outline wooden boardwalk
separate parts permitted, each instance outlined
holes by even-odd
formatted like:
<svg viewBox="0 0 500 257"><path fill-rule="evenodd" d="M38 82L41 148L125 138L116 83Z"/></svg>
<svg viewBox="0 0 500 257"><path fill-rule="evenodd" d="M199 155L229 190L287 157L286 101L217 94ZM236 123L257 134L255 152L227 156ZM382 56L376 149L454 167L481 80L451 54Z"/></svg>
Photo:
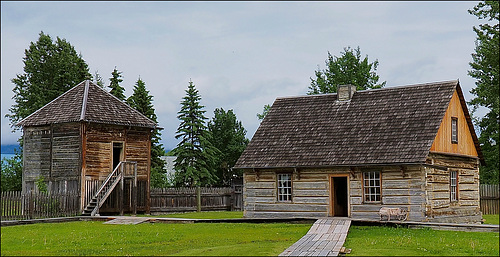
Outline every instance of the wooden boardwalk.
<svg viewBox="0 0 500 257"><path fill-rule="evenodd" d="M351 222L351 220L347 218L336 218L333 217L329 218L325 218L317 220L310 229L307 234L279 255L280 256L338 256L339 252L345 241Z"/></svg>
<svg viewBox="0 0 500 257"><path fill-rule="evenodd" d="M113 219L103 223L104 224L139 224L150 220L150 218L146 217L140 217L122 216L115 216L117 217Z"/></svg>

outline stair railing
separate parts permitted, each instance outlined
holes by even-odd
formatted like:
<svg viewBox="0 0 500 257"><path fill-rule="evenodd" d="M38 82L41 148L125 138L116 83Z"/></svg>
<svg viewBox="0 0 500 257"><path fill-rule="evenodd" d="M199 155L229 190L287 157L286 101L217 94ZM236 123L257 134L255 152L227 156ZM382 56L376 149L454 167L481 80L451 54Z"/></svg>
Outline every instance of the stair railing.
<svg viewBox="0 0 500 257"><path fill-rule="evenodd" d="M124 171L123 173L124 168L123 167L126 162L125 161L121 161L115 168L107 177L106 179L97 192L94 196L95 197L92 198L97 200L96 206L94 208L91 213L91 216L95 216L98 212L100 208L111 193L112 191L118 183L119 182L123 180Z"/></svg>

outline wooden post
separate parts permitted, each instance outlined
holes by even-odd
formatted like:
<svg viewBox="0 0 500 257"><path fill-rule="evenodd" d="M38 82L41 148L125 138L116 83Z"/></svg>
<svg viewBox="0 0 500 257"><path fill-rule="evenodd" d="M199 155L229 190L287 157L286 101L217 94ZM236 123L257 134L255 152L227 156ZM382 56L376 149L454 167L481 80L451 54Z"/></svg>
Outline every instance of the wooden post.
<svg viewBox="0 0 500 257"><path fill-rule="evenodd" d="M123 163L120 163L120 172L121 170L120 179L120 187L118 200L120 207L120 216L123 216L124 212L124 175Z"/></svg>
<svg viewBox="0 0 500 257"><path fill-rule="evenodd" d="M34 208L35 203L34 203L35 201L33 195L33 190L31 190L28 196L29 210L29 219L33 219L34 213Z"/></svg>
<svg viewBox="0 0 500 257"><path fill-rule="evenodd" d="M135 163L134 166L134 174L133 191L133 215L135 216L137 213L137 195L137 163Z"/></svg>
<svg viewBox="0 0 500 257"><path fill-rule="evenodd" d="M201 212L201 188L202 187L198 186L196 188L197 205L197 212Z"/></svg>
<svg viewBox="0 0 500 257"><path fill-rule="evenodd" d="M235 186L232 182L231 188L230 201L230 211L234 211L235 207L234 209L235 201Z"/></svg>

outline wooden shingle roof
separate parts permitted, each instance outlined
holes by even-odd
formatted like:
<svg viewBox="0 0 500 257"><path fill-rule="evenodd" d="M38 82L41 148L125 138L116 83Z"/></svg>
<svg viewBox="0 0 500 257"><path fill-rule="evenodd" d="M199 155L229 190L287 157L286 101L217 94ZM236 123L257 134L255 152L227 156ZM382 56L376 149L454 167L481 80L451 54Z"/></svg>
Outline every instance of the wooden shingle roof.
<svg viewBox="0 0 500 257"><path fill-rule="evenodd" d="M83 81L38 110L33 113L17 124L24 127L29 126L35 126L59 123L83 121L88 122L112 124L141 127L158 128L157 124L136 110L132 108L105 90L89 81Z"/></svg>
<svg viewBox="0 0 500 257"><path fill-rule="evenodd" d="M281 98L276 99L267 115L237 162L235 168L313 167L370 165L404 163L424 163L431 147L455 89L460 88L458 80L360 91L355 93L350 101L337 101L337 94L330 94Z"/></svg>

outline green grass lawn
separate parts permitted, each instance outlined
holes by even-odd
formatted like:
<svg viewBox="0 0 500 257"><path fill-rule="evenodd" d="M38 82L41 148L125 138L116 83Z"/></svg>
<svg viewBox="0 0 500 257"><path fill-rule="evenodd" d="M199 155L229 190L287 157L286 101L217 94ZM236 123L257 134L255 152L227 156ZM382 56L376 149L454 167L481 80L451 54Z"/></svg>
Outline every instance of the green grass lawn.
<svg viewBox="0 0 500 257"><path fill-rule="evenodd" d="M349 256L499 256L499 233L495 232L474 232L452 231L445 231L433 230L428 228L418 229L414 229L399 227L391 227L383 226L379 227L369 226L351 226L347 239L344 246L353 250Z"/></svg>
<svg viewBox="0 0 500 257"><path fill-rule="evenodd" d="M500 221L499 220L499 214L494 214L496 215L483 215L483 219L485 220L484 224L494 224L499 225Z"/></svg>
<svg viewBox="0 0 500 257"><path fill-rule="evenodd" d="M277 255L306 234L312 224L292 224L280 223L260 224L206 223L184 224L147 223L135 225L110 225L95 221L80 221L75 222L44 224L36 224L5 227L1 227L1 255L23 255L27 256L50 255L66 256L77 255L99 255L116 256L135 255L148 256L152 255L211 256L264 256Z"/></svg>
<svg viewBox="0 0 500 257"><path fill-rule="evenodd" d="M134 225L107 225L100 221L79 221L77 222L36 224L4 227L1 228L1 255L22 255L26 256L41 255L115 255L119 256L132 255L230 256L276 256L303 236L309 229L312 224L262 223L258 224L238 223L205 223L183 224L149 223ZM499 256L499 232L475 232L441 231L426 229L410 229L402 227L351 226L345 245L353 250L349 256L465 256ZM193 212L153 216L150 217L204 218L209 219L242 218L242 212ZM498 223L498 215L483 215L487 222Z"/></svg>

